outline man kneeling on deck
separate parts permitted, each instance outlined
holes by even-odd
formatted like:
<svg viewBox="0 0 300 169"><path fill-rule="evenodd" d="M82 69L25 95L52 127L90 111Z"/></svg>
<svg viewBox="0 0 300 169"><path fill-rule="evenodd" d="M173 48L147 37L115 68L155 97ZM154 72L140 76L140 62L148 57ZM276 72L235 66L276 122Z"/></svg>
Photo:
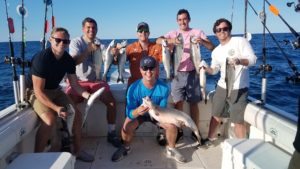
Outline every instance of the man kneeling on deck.
<svg viewBox="0 0 300 169"><path fill-rule="evenodd" d="M122 138L124 144L113 154L112 159L115 162L121 160L131 152L130 143L133 137L135 129L141 124L148 121L159 125L166 130L166 135L167 141L166 152L167 156L173 158L177 161L181 163L186 162L186 159L176 150L175 145L176 138L177 134L177 127L172 124L158 124L158 122L150 118L148 111L149 108L142 106L143 98L148 96L152 100L154 104L158 105L161 107L166 107L168 102L169 90L168 86L156 78L155 73L156 62L154 58L149 56L146 56L141 59L140 66L140 71L142 75L142 79L135 81L128 89L126 100L126 118L122 128L121 134Z"/></svg>

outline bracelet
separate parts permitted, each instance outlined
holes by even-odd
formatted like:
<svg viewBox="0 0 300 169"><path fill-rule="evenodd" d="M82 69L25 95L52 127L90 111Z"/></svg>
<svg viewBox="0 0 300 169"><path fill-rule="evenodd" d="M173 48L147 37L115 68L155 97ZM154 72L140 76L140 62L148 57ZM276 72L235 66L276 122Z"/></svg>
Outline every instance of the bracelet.
<svg viewBox="0 0 300 169"><path fill-rule="evenodd" d="M87 100L90 98L91 94L89 94L87 98Z"/></svg>

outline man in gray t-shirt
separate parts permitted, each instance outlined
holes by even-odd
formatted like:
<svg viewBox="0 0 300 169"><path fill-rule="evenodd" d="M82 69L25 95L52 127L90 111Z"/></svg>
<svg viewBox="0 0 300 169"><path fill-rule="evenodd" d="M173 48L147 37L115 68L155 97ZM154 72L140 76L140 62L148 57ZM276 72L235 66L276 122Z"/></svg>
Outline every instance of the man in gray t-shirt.
<svg viewBox="0 0 300 169"><path fill-rule="evenodd" d="M116 115L116 105L115 100L110 90L109 85L105 81L99 80L100 67L101 63L99 58L102 57L102 52L103 46L101 47L100 43L96 37L97 31L97 24L95 20L89 17L84 19L82 23L82 27L83 35L72 40L68 50L70 54L76 62L76 74L79 80L79 84L88 91L92 93L105 86L105 91L101 94L100 99L106 106L107 108L108 135L108 142L112 143L115 147L119 147L121 144L120 140L117 137L115 129ZM68 86L66 92L76 104L83 101L82 97L80 96L74 91Z"/></svg>

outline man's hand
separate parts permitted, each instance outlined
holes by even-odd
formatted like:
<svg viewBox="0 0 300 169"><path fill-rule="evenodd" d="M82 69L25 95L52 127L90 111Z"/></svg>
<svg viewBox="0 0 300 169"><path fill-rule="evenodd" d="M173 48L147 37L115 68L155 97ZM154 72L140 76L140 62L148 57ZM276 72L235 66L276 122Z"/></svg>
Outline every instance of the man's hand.
<svg viewBox="0 0 300 169"><path fill-rule="evenodd" d="M202 67L205 69L208 68L208 65L205 60L202 60L199 65L199 68L203 68Z"/></svg>
<svg viewBox="0 0 300 169"><path fill-rule="evenodd" d="M58 113L58 117L62 118L63 120L67 120L66 119L68 115L67 109L64 107L59 107L57 113Z"/></svg>
<svg viewBox="0 0 300 169"><path fill-rule="evenodd" d="M240 59L236 57L232 58L228 58L228 64L233 65L240 65L241 63Z"/></svg>
<svg viewBox="0 0 300 169"><path fill-rule="evenodd" d="M145 107L141 105L141 106L138 107L137 110L136 110L138 115L141 116L145 114L145 113L149 111L149 107Z"/></svg>

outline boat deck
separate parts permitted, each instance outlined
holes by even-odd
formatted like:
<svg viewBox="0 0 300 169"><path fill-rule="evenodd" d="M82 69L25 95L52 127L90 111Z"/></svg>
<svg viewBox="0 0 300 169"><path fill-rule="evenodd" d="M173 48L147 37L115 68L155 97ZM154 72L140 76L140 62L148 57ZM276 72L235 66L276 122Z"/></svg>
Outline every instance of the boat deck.
<svg viewBox="0 0 300 169"><path fill-rule="evenodd" d="M202 169L220 169L222 161L222 151L220 142L215 145L217 146L210 148L206 148L202 147L198 149L195 147L197 143L193 141L190 137L186 136L175 145L179 150L185 157L187 159L187 163L181 164L172 159L167 158L165 154L165 146L159 146L156 141L156 138L152 136L135 136L131 145L131 153L122 160L117 162L112 162L111 159L112 154L118 149L114 147L106 141L106 137L91 137L83 139L83 150L94 155L95 155L95 161L92 163L88 163L77 160L75 165L75 169L143 169Z"/></svg>

